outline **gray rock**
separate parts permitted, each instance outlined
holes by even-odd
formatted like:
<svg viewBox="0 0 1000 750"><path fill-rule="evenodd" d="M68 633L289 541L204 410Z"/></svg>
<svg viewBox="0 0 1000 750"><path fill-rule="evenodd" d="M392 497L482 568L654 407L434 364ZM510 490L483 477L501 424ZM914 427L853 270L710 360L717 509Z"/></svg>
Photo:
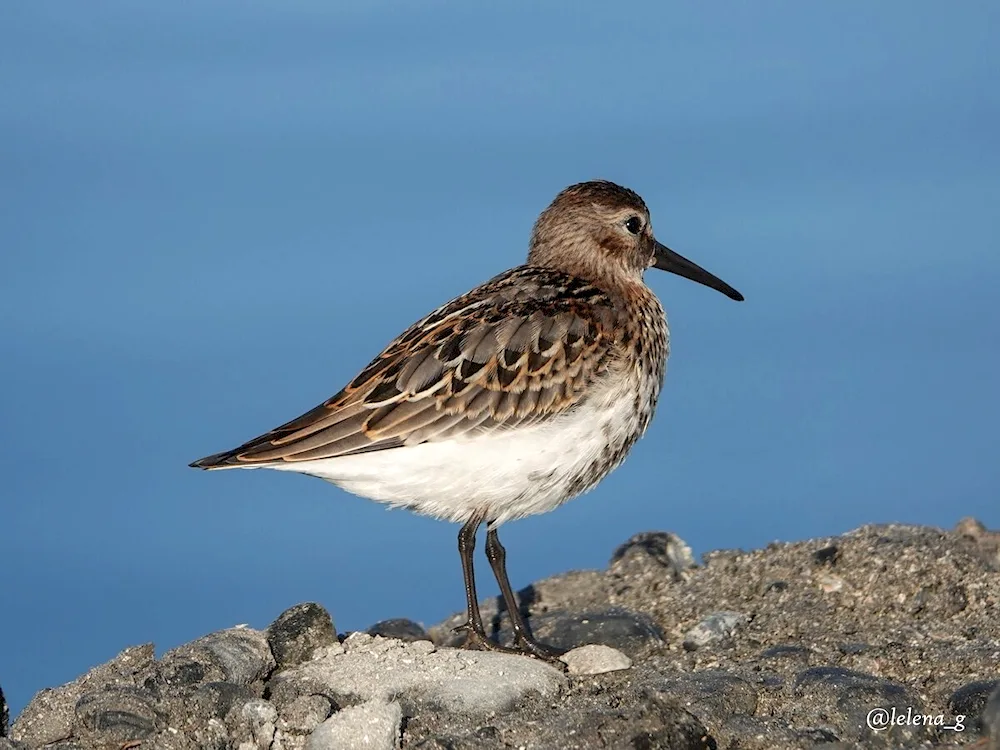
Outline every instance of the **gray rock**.
<svg viewBox="0 0 1000 750"><path fill-rule="evenodd" d="M865 527L839 537L788 544L774 543L761 550L706 553L702 567L672 566L669 535L635 537L605 571L576 571L539 581L519 592L521 607L541 641L570 646L605 643L629 654L632 668L569 678L543 662L522 656L437 649L433 643L354 634L340 644L326 612L314 604L291 609L262 635L218 633L175 650L156 663L151 646L132 649L67 685L38 694L11 728L12 738L0 738L0 750L39 750L44 739L46 750L119 750L121 738L144 734L142 750L300 750L326 721L360 705L398 701L403 717L401 747L429 750L508 750L521 747L555 750L722 747L743 750L796 750L800 748L921 748L975 740L971 717L980 711L982 731L1000 746L1000 688L988 692L996 674L1000 580L981 548L996 534L968 522L963 533L899 525ZM868 711L877 708L945 717L968 711L963 735L911 724L873 733L865 726ZM715 647L680 648L684 634L709 614L744 613L747 620ZM485 622L494 635L510 638L507 614L494 597L482 603ZM417 638L415 623L381 623L374 629ZM440 644L443 631L465 620L463 614L427 631ZM724 620L709 628L717 635L727 632ZM613 639L634 639L632 650ZM832 546L838 553L814 554Z"/></svg>
<svg viewBox="0 0 1000 750"><path fill-rule="evenodd" d="M923 712L923 703L917 693L902 685L873 675L833 666L820 666L807 669L798 674L794 688L795 695L804 699L801 705L811 708L814 727L830 722L832 731L842 739L857 741L876 747L905 747L931 739L935 734L930 727L918 724L898 724L879 731L873 731L868 724L870 712L879 709L900 714Z"/></svg>
<svg viewBox="0 0 1000 750"><path fill-rule="evenodd" d="M232 712L227 718L227 723L233 743L241 747L259 748L265 750L271 748L275 738L278 713L274 705L269 701L262 699L253 699L241 707L238 712Z"/></svg>
<svg viewBox="0 0 1000 750"><path fill-rule="evenodd" d="M948 700L948 709L952 716L965 716L965 725L979 731L982 727L981 717L992 693L1000 689L1000 679L973 681L960 687L952 693Z"/></svg>
<svg viewBox="0 0 1000 750"><path fill-rule="evenodd" d="M563 649L573 649L587 645L604 645L620 650L633 659L640 658L663 645L663 633L654 621L646 615L619 607L612 607L602 610L576 613L572 612L558 611L529 618L528 623L538 641ZM497 638L501 643L512 644L514 632L506 625Z"/></svg>
<svg viewBox="0 0 1000 750"><path fill-rule="evenodd" d="M1000 685L990 695L980 717L981 734L991 742L992 746L990 750L1000 750Z"/></svg>
<svg viewBox="0 0 1000 750"><path fill-rule="evenodd" d="M814 563L818 565L826 565L833 566L838 560L840 556L840 548L835 544L829 544L815 551L812 556Z"/></svg>
<svg viewBox="0 0 1000 750"><path fill-rule="evenodd" d="M349 707L338 712L325 721L312 732L305 746L306 750L345 750L349 748L363 748L373 750L397 750L400 746L400 736L403 712L399 702L387 702L373 701L357 706Z"/></svg>
<svg viewBox="0 0 1000 750"><path fill-rule="evenodd" d="M555 697L567 682L562 672L543 662L517 655L444 649L437 650L428 642L407 643L354 633L344 643L346 653L324 657L276 674L269 684L270 694L280 710L302 695L323 695L337 705L354 705L361 702L399 700L407 717L424 710L439 710L469 716L483 715L506 710L528 696L545 699Z"/></svg>
<svg viewBox="0 0 1000 750"><path fill-rule="evenodd" d="M240 708L256 697L246 686L228 682L211 682L199 686L190 696L184 695L184 704L188 713L208 719L214 718L223 719L235 708Z"/></svg>
<svg viewBox="0 0 1000 750"><path fill-rule="evenodd" d="M101 689L84 693L75 705L74 737L94 745L111 744L121 745L146 739L166 727L166 717L155 709L156 697L143 688L128 686L108 686Z"/></svg>
<svg viewBox="0 0 1000 750"><path fill-rule="evenodd" d="M330 716L334 707L330 699L322 695L311 694L299 696L283 707L280 712L278 722L278 728L286 732L297 734L309 734Z"/></svg>
<svg viewBox="0 0 1000 750"><path fill-rule="evenodd" d="M377 622L366 631L370 635L397 639L409 642L424 640L430 640L430 637L421 625L411 620L404 618L395 618Z"/></svg>
<svg viewBox="0 0 1000 750"><path fill-rule="evenodd" d="M10 731L11 738L30 746L53 745L72 736L77 702L85 692L101 689L108 685L136 686L137 680L151 668L154 658L154 649L152 643L140 646L127 648L110 661L96 667L72 682L57 688L42 690L32 699L16 720Z"/></svg>
<svg viewBox="0 0 1000 750"><path fill-rule="evenodd" d="M656 673L639 681L638 687L642 695L650 699L678 699L692 714L711 728L730 716L739 715L752 716L756 711L759 698L757 690L746 680L736 675L718 670L705 670L691 673L677 672Z"/></svg>
<svg viewBox="0 0 1000 750"><path fill-rule="evenodd" d="M615 671L629 669L633 661L616 649L602 645L587 645L570 650L560 658L567 665L569 674L576 675L595 675Z"/></svg>
<svg viewBox="0 0 1000 750"><path fill-rule="evenodd" d="M158 678L168 686L194 686L205 683L222 681L248 686L261 681L271 673L276 665L264 633L247 627L236 627L210 634L166 652L157 663Z"/></svg>
<svg viewBox="0 0 1000 750"><path fill-rule="evenodd" d="M736 630L747 623L749 619L746 615L736 612L723 611L711 614L706 617L685 634L683 642L684 648L692 651L731 637Z"/></svg>
<svg viewBox="0 0 1000 750"><path fill-rule="evenodd" d="M281 614L267 629L267 638L279 670L297 666L312 658L316 651L321 648L331 646L338 642L333 621L328 611L317 603L305 603L291 607Z"/></svg>
<svg viewBox="0 0 1000 750"><path fill-rule="evenodd" d="M629 572L630 568L639 567L657 566L663 569L665 574L677 582L683 580L688 576L688 571L696 566L691 549L678 535L668 532L642 532L633 536L614 551L609 562L609 570L620 574Z"/></svg>
<svg viewBox="0 0 1000 750"><path fill-rule="evenodd" d="M715 747L705 727L676 700L664 695L645 696L632 689L626 671L605 675L599 683L593 680L580 680L567 696L557 702L526 701L507 711L489 718L487 723L458 724L447 716L436 714L422 714L407 721L403 746L431 750L511 750L515 748L531 748L541 750L589 750L600 747L621 750L641 748L671 750L704 750Z"/></svg>
<svg viewBox="0 0 1000 750"><path fill-rule="evenodd" d="M6 737L9 732L9 709L4 696L2 688L0 686L0 737Z"/></svg>

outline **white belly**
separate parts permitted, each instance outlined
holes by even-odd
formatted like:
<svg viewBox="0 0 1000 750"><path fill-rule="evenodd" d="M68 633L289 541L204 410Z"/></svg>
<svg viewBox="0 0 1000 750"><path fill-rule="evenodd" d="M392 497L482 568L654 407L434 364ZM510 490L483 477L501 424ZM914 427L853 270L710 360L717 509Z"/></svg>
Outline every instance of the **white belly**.
<svg viewBox="0 0 1000 750"><path fill-rule="evenodd" d="M478 513L495 524L550 510L591 487L619 463L647 422L636 411L635 389L622 382L617 388L608 388L567 415L548 424L511 430L463 440L449 440L355 455L295 463L276 464L263 467L307 474L325 479L357 495L448 521L465 522Z"/></svg>

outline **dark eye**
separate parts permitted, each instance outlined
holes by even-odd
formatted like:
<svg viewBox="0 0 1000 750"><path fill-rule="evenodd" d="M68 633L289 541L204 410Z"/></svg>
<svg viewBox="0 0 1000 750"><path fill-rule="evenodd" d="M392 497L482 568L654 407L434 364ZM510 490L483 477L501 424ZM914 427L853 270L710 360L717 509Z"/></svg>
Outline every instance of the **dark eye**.
<svg viewBox="0 0 1000 750"><path fill-rule="evenodd" d="M638 235L642 229L642 220L637 216L631 216L625 223L625 227L630 233Z"/></svg>

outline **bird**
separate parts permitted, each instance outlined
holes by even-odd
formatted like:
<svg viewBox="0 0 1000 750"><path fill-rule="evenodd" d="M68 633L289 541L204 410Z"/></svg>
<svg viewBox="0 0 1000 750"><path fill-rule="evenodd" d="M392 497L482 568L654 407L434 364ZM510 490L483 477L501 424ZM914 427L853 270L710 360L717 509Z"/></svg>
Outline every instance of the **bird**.
<svg viewBox="0 0 1000 750"><path fill-rule="evenodd" d="M620 465L648 427L658 401L669 351L669 330L663 306L643 278L649 268L672 272L742 302L740 292L654 238L648 207L635 191L606 180L591 180L565 187L533 223L526 262L502 273L441 306L406 329L334 396L298 417L228 451L203 457L189 466L208 470L264 468L315 476L362 497L461 525L457 538L466 598L465 648L512 652L555 662L564 651L536 640L521 613L506 572L506 552L497 534L503 523L548 511L589 490ZM504 646L488 638L479 609L473 559L478 529L486 523L485 553L501 591L513 630L513 646Z"/></svg>

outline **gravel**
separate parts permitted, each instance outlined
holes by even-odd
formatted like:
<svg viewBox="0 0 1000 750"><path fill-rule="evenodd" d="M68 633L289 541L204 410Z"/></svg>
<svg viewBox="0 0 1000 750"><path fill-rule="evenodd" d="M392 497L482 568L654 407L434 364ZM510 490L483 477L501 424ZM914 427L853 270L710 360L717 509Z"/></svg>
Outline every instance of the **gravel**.
<svg viewBox="0 0 1000 750"><path fill-rule="evenodd" d="M152 644L133 646L67 685L40 691L9 728L0 691L0 750L90 750L132 747L144 750L290 750L338 748L457 750L675 749L788 750L795 748L940 748L969 744L1000 748L1000 536L973 519L963 519L953 531L902 525L868 526L837 537L768 545L765 549L712 551L698 566L682 539L666 531L637 534L615 550L605 571L574 571L537 582L519 592L523 612L539 640L570 649L559 666L512 654L458 650L453 627L463 620L459 613L429 627L403 618L378 622L365 632L338 635L328 611L314 602L291 607L262 632L243 626L212 633L156 657ZM511 638L509 618L497 598L480 603L489 629L502 644Z"/></svg>

